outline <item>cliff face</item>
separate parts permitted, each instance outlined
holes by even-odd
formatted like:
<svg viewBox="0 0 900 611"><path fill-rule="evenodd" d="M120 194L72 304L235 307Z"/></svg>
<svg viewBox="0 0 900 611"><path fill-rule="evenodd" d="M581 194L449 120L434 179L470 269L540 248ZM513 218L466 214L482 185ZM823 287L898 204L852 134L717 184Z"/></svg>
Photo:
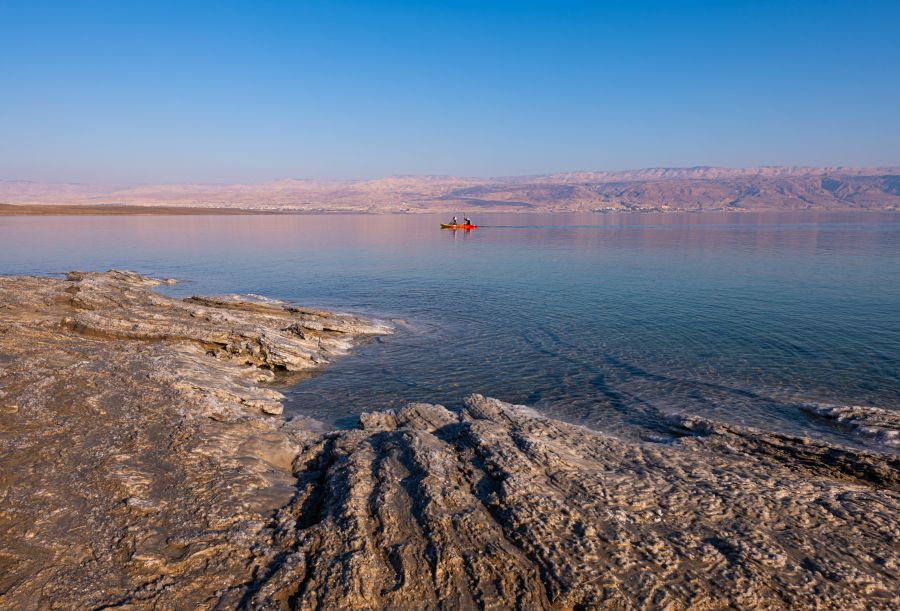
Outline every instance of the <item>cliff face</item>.
<svg viewBox="0 0 900 611"><path fill-rule="evenodd" d="M876 423L885 451L864 451L680 416L637 444L544 417L524 407L472 395L461 412L417 403L397 412L363 413L357 429L325 432L313 421L277 417L280 396L267 385L276 370L316 367L342 353L354 338L387 330L352 317L230 298L173 300L152 292L153 280L114 271L104 274L70 274L67 280L0 277L0 606L12 608L120 606L174 608L526 608L765 607L895 608L900 602L900 463L887 448L900 429L896 412L811 406L810 415L855 423L863 435Z"/></svg>
<svg viewBox="0 0 900 611"><path fill-rule="evenodd" d="M672 210L740 210L851 209L893 210L900 208L900 168L810 168L772 167L737 169L703 168L665 168L619 172L583 172L503 178L393 177L367 181L328 182L301 180L286 180L255 184L213 185L148 185L124 189L79 185L60 185L20 182L0 182L0 204L105 206L116 205L147 206L177 206L271 210L386 212L443 212L469 208L481 211L573 211L649 209Z"/></svg>

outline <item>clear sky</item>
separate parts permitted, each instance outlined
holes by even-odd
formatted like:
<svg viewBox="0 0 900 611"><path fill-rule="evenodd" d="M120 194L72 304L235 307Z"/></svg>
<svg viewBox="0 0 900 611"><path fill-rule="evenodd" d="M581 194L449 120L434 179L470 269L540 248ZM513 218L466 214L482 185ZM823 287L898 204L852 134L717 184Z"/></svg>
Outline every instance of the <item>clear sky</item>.
<svg viewBox="0 0 900 611"><path fill-rule="evenodd" d="M366 178L397 174L512 175L574 170L703 165L900 165L900 1L844 1L641 2L637 1L373 2L82 1L0 0L0 179L118 183L259 181L277 178Z"/></svg>

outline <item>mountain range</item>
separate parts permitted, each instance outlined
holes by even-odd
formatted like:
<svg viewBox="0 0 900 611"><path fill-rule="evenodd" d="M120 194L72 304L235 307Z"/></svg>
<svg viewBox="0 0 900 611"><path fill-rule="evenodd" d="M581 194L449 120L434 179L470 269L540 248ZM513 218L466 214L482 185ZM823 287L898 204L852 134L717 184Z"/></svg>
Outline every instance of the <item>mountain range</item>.
<svg viewBox="0 0 900 611"><path fill-rule="evenodd" d="M900 210L900 167L865 168L768 166L749 168L702 167L680 168L658 168L609 172L574 172L527 176L488 178L436 176L395 176L371 180L339 181L288 179L257 183L221 184L159 184L118 187L85 184L0 181L0 204L26 205L196 207L313 212L419 213L423 212L550 211L672 211L724 210L734 211L816 209L827 210Z"/></svg>

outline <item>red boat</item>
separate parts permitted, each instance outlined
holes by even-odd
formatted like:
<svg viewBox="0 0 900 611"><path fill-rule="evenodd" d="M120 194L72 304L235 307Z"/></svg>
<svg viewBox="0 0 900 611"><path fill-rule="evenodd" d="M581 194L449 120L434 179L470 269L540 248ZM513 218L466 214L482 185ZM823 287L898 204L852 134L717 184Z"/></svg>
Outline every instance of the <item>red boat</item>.
<svg viewBox="0 0 900 611"><path fill-rule="evenodd" d="M477 225L467 224L447 224L441 223L441 229L460 229L469 230L474 229L478 227Z"/></svg>

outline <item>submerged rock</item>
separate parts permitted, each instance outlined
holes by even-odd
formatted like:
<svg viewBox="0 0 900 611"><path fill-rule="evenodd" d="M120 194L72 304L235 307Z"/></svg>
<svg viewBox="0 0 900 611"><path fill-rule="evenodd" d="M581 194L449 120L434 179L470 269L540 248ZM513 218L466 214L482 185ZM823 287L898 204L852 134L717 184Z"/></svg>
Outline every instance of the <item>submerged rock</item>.
<svg viewBox="0 0 900 611"><path fill-rule="evenodd" d="M633 442L550 419L530 409L473 394L459 413L430 404L412 404L403 410L362 414L355 430L323 432L315 421L277 418L281 395L261 385L272 378L271 370L317 366L340 352L358 335L385 331L360 319L243 298L175 300L153 293L154 280L123 272L70 274L67 280L0 276L0 401L18 410L0 410L0 607L319 608L746 608L827 607L839 609L896 608L900 601L900 464L896 454L860 450L679 415L649 441ZM890 414L822 411L821 415L884 428L894 425Z"/></svg>
<svg viewBox="0 0 900 611"><path fill-rule="evenodd" d="M802 405L801 409L813 415L832 420L852 430L861 436L869 438L888 446L900 447L900 412L869 406L843 406L812 403Z"/></svg>

